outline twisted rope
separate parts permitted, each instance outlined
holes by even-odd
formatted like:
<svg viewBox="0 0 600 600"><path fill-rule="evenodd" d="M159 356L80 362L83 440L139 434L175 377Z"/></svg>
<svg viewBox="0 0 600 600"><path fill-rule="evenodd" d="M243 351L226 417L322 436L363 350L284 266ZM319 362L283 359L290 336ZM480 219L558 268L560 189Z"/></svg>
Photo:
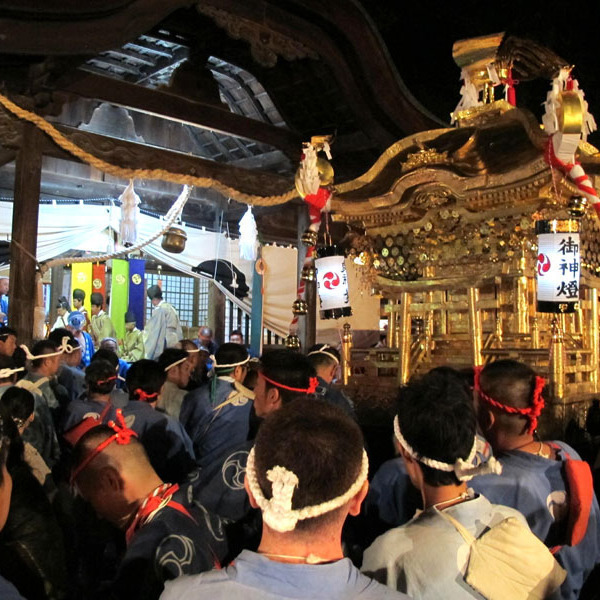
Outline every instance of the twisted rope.
<svg viewBox="0 0 600 600"><path fill-rule="evenodd" d="M232 198L243 203L258 206L273 206L283 204L298 196L298 193L295 188L281 195L261 196L247 194L209 177L201 177L176 173L161 169L134 169L120 167L97 157L87 152L70 140L45 119L34 113L20 107L0 93L0 104L6 109L20 119L25 120L35 125L46 134L60 147L86 163L104 172L123 179L145 179L166 181L178 184L215 189L225 196Z"/></svg>

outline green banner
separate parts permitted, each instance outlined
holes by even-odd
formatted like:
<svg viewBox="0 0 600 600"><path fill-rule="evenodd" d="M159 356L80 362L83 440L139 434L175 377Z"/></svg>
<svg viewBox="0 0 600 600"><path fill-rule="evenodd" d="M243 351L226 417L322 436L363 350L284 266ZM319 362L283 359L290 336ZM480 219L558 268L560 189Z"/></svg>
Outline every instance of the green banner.
<svg viewBox="0 0 600 600"><path fill-rule="evenodd" d="M129 277L129 265L128 260L112 259L112 274L110 300L110 316L116 330L118 339L123 339L125 334L125 314L128 309Z"/></svg>

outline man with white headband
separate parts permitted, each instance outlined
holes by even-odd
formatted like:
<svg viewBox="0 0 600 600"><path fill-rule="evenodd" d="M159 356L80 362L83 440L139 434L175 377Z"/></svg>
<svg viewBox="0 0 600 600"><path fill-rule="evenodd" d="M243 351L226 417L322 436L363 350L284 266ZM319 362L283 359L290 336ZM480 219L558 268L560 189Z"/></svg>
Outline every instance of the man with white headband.
<svg viewBox="0 0 600 600"><path fill-rule="evenodd" d="M156 405L157 409L162 411L174 418L179 420L181 408L183 400L187 393L186 388L189 382L192 369L191 355L185 350L174 348L167 348L161 355L158 360L158 365L165 373L166 379L160 395Z"/></svg>
<svg viewBox="0 0 600 600"><path fill-rule="evenodd" d="M463 600L483 597L465 580L470 554L469 543L460 531L466 529L468 537L477 539L491 529L510 518L527 538L539 542L530 532L522 515L512 508L492 504L483 496L475 496L466 484L474 476L483 472L498 472L498 465L494 457L478 465L473 464L476 447L476 419L471 392L466 383L451 373L437 370L411 383L400 391L397 416L394 421L395 444L401 454L412 482L421 492L424 510L403 526L391 530L378 538L365 552L362 570L393 588L405 592L414 599L432 599ZM542 544L533 559L551 558ZM515 548L506 548L505 564L515 560L511 553L519 554Z"/></svg>
<svg viewBox="0 0 600 600"><path fill-rule="evenodd" d="M243 441L220 456L207 467L201 470L195 488L198 492L197 498L206 507L231 522L253 521L253 515L244 486L244 479L249 452L254 445L254 438ZM314 392L318 383L312 366L305 356L288 349L282 349L265 353L261 358L258 381L254 389L255 396L253 406L259 423L268 415L279 410L286 404L299 397L308 397L314 401ZM254 522L240 536L252 535Z"/></svg>
<svg viewBox="0 0 600 600"><path fill-rule="evenodd" d="M407 598L402 594L386 588L361 574L343 554L341 539L342 528L347 515L357 515L368 488L368 464L359 427L338 408L308 399L295 399L266 418L259 432L248 462L245 485L251 504L263 513L262 537L257 552L244 550L227 569L179 579L166 584L161 600L190 600L194 598L261 600L326 598L334 600L352 598L377 599Z"/></svg>
<svg viewBox="0 0 600 600"><path fill-rule="evenodd" d="M307 353L307 357L317 372L317 376L319 384L315 393L316 397L324 400L339 407L351 416L355 416L353 403L343 392L343 391L332 386L333 381L338 373L340 365L340 354L337 349L327 344L316 344L310 348Z"/></svg>
<svg viewBox="0 0 600 600"><path fill-rule="evenodd" d="M55 343L49 340L42 340L35 344L30 352L26 350L30 363L30 368L27 375L17 384L33 393L35 400L35 417L33 422L24 433L23 439L31 444L39 453L50 468L59 460L60 452L52 412L58 410L59 405L55 395L50 385L50 381L57 373L61 363L62 348L59 349Z"/></svg>
<svg viewBox="0 0 600 600"><path fill-rule="evenodd" d="M195 454L200 467L204 469L229 450L245 442L248 436L250 414L254 393L242 385L248 370L249 355L244 347L235 343L226 343L220 346L212 360L214 372L211 380L208 385L199 388L187 394L181 408L180 419L193 442Z"/></svg>

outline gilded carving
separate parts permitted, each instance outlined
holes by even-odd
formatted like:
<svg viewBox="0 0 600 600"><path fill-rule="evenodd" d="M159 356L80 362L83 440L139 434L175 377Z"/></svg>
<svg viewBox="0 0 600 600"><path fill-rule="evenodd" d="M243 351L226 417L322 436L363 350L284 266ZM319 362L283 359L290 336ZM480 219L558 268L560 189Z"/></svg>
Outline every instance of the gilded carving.
<svg viewBox="0 0 600 600"><path fill-rule="evenodd" d="M228 12L222 9L199 2L196 6L199 12L213 19L218 26L226 30L227 34L234 39L242 39L250 44L252 57L260 65L266 67L275 67L279 55L289 61L305 58L320 58L314 50L295 40L276 32L253 21Z"/></svg>

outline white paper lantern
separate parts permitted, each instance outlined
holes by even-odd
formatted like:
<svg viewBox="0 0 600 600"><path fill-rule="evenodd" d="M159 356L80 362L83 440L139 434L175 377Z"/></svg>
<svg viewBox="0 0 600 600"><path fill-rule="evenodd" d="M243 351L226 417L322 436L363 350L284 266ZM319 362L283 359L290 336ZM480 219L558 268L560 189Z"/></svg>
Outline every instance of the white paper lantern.
<svg viewBox="0 0 600 600"><path fill-rule="evenodd" d="M538 235L537 286L537 312L565 313L574 312L579 301L580 273L581 268L579 222L573 219L567 220L537 221L536 226L536 231Z"/></svg>
<svg viewBox="0 0 600 600"><path fill-rule="evenodd" d="M335 319L345 316L351 316L352 313L349 300L348 279L343 255L333 254L334 255L324 256L315 260L317 288L320 301L320 313L321 319ZM332 247L320 249L319 254L327 254L334 251Z"/></svg>

